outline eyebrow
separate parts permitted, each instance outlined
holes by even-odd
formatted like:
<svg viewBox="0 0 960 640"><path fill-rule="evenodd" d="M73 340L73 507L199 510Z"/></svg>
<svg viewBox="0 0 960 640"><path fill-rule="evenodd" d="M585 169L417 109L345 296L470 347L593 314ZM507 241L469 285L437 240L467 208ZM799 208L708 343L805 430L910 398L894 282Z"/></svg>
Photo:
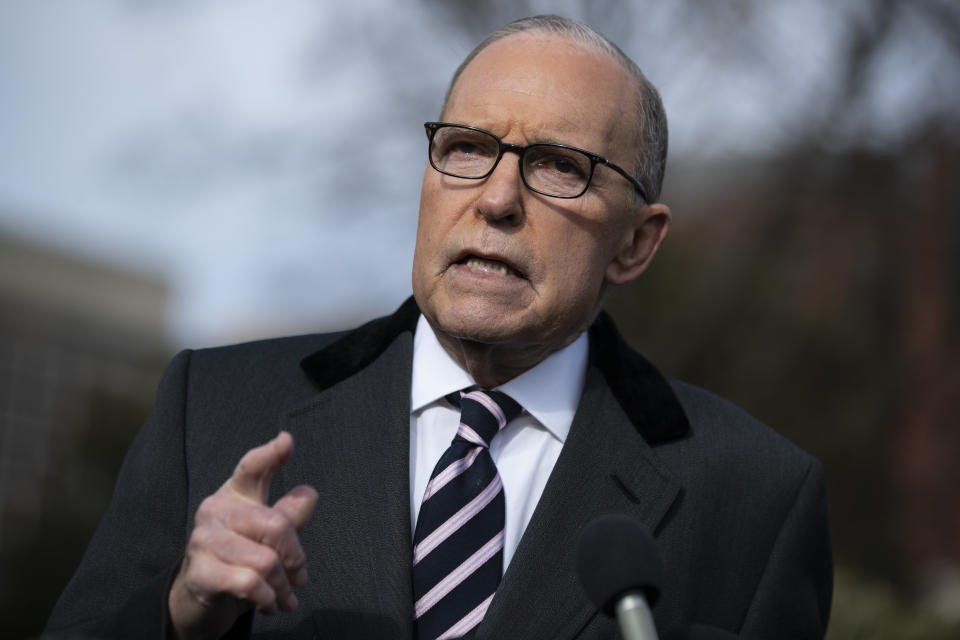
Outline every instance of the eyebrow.
<svg viewBox="0 0 960 640"><path fill-rule="evenodd" d="M496 122L488 121L469 121L462 119L446 119L442 121L444 122L478 128L493 134L505 142L504 135L496 130ZM543 143L564 145L587 150L597 153L581 144L567 140L541 136L537 136L529 139L525 144L539 144ZM572 123L570 127L560 127L565 130L560 133L564 135L567 131L578 131L581 129Z"/></svg>

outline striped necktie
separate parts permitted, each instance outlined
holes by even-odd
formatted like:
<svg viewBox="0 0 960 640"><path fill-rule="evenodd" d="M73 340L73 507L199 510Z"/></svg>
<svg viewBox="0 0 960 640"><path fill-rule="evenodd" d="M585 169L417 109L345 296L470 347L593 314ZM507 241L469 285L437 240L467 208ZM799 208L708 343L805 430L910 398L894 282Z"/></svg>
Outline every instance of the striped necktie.
<svg viewBox="0 0 960 640"><path fill-rule="evenodd" d="M505 513L505 504L502 483L488 448L493 436L523 409L502 391L475 390L451 393L447 398L461 409L460 424L456 435L434 469L424 494L414 535L413 572L415 607L415 637L419 640L460 637L474 629L484 617L502 575Z"/></svg>

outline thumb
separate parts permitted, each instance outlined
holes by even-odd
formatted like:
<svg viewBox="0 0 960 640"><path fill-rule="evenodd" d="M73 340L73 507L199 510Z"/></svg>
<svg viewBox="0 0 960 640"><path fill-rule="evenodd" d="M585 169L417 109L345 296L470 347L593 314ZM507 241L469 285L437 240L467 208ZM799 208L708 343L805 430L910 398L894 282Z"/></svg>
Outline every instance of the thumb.
<svg viewBox="0 0 960 640"><path fill-rule="evenodd" d="M296 530L300 531L307 522L312 514L319 498L317 491L308 485L299 485L291 490L277 501L273 508L279 511L292 523Z"/></svg>

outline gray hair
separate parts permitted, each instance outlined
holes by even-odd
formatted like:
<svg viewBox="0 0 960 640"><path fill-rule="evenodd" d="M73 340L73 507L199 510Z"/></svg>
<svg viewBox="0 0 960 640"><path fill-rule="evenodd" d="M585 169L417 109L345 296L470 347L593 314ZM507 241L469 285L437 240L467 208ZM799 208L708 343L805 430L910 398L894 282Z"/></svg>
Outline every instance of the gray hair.
<svg viewBox="0 0 960 640"><path fill-rule="evenodd" d="M638 90L637 113L638 128L641 142L635 162L634 173L646 190L651 202L656 202L659 197L664 176L668 143L668 133L666 116L659 93L638 67L617 45L590 27L576 21L556 15L538 15L517 20L491 33L471 51L455 71L445 96L441 113L445 112L453 88L465 68L478 54L493 43L509 36L528 31L541 31L562 36L591 47L609 56L623 66L636 81Z"/></svg>

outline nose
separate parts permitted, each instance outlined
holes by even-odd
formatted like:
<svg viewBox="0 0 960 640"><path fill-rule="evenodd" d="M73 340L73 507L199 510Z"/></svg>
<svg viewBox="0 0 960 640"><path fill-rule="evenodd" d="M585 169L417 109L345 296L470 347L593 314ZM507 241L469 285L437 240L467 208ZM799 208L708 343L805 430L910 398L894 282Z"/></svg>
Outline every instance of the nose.
<svg viewBox="0 0 960 640"><path fill-rule="evenodd" d="M482 181L481 190L477 203L477 212L491 222L505 222L517 225L523 218L523 204L522 197L525 190L521 177L518 158L516 152L506 150L492 173Z"/></svg>

